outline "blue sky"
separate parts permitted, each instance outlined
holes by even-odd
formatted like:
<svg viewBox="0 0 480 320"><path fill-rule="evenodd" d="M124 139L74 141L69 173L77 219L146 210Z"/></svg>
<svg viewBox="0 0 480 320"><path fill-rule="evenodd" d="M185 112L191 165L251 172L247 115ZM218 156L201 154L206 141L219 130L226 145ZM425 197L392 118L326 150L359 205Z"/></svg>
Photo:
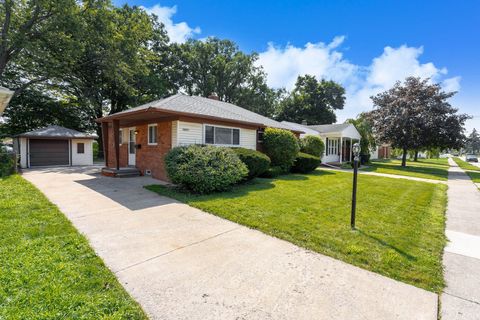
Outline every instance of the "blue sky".
<svg viewBox="0 0 480 320"><path fill-rule="evenodd" d="M445 89L459 91L451 104L476 117L467 123L467 129L480 128L480 1L268 1L197 1L115 0L115 4L120 5L126 2L132 5L141 5L158 15L160 20L165 23L173 41L181 42L190 37L200 39L210 36L232 39L246 52L256 51L260 54L259 64L263 66L269 75L268 79L270 86L291 88L297 75L307 73L341 82L347 89L347 103L344 110L338 113L339 122L371 108L369 96L390 87L394 81L409 75L432 77L434 81L442 83Z"/></svg>

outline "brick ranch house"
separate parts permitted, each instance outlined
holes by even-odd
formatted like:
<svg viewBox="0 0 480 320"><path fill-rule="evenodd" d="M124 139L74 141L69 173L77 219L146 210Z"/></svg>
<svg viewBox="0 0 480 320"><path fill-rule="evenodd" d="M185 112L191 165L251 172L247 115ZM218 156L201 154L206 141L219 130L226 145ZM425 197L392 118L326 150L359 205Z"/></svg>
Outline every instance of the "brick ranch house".
<svg viewBox="0 0 480 320"><path fill-rule="evenodd" d="M105 167L102 171L103 175L120 176L124 173L134 170L143 175L149 175L161 180L169 180L164 166L164 157L173 147L194 144L205 144L261 150L261 142L263 131L266 127L280 128L292 131L298 136L303 132L299 130L293 129L286 125L237 106L230 103L220 101L214 96L207 98L182 94L178 94L101 118L97 119L102 127Z"/></svg>

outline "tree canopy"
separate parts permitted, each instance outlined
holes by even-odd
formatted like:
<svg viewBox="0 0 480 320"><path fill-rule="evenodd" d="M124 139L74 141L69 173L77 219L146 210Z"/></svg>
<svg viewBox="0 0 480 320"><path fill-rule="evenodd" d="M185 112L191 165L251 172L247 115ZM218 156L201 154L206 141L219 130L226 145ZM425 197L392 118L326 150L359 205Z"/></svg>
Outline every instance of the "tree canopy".
<svg viewBox="0 0 480 320"><path fill-rule="evenodd" d="M478 154L480 151L480 135L475 128L474 128L466 140L466 145L465 145L467 152L470 152L474 154Z"/></svg>
<svg viewBox="0 0 480 320"><path fill-rule="evenodd" d="M292 92L281 104L277 119L299 123L306 121L309 124L330 124L336 122L335 110L339 110L343 109L345 102L345 89L340 85L332 81L323 80L319 81L314 76L308 75L298 76L295 86Z"/></svg>
<svg viewBox="0 0 480 320"><path fill-rule="evenodd" d="M464 142L464 123L470 117L465 114L457 114L458 110L450 105L449 100L456 92L444 92L439 84L431 84L429 79L422 79L415 77L408 77L403 83L397 82L391 89L371 97L375 107L367 116L373 127L375 136L382 142L391 143L394 148L399 148L403 150L402 166L406 166L406 159L407 151L435 148L459 148Z"/></svg>
<svg viewBox="0 0 480 320"><path fill-rule="evenodd" d="M371 122L370 122L366 113L362 113L355 119L347 119L344 123L349 123L354 125L361 136L360 144L361 148L361 155L369 155L371 151L373 151L376 146L376 142Z"/></svg>

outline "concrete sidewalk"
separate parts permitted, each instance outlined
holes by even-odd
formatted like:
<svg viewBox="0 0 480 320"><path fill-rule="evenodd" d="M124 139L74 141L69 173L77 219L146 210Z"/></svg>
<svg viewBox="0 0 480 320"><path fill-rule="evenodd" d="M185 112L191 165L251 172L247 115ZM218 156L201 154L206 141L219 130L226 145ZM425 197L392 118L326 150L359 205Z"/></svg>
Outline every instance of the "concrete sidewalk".
<svg viewBox="0 0 480 320"><path fill-rule="evenodd" d="M360 174L369 175L399 179L404 179L423 182L432 183L443 184L447 184L447 181L423 178L409 176L403 175L392 174L373 172L368 171L364 171L361 169L357 171ZM337 171L353 173L353 169L344 169L338 168L340 169L333 168L321 167L321 170L333 171Z"/></svg>
<svg viewBox="0 0 480 320"><path fill-rule="evenodd" d="M449 158L450 165L448 183L448 198L446 234L449 242L445 249L443 261L447 285L441 297L441 310L442 320L461 319L467 319L472 320L480 318L480 192L472 182L468 176L453 160Z"/></svg>
<svg viewBox="0 0 480 320"><path fill-rule="evenodd" d="M87 236L92 246L131 295L137 300L152 319L350 319L437 319L437 295L298 247L290 243L206 213L144 189L143 185L160 182L147 177L129 178L109 178L101 176L92 168L27 170L23 176L38 187L54 203L60 208L79 230Z"/></svg>

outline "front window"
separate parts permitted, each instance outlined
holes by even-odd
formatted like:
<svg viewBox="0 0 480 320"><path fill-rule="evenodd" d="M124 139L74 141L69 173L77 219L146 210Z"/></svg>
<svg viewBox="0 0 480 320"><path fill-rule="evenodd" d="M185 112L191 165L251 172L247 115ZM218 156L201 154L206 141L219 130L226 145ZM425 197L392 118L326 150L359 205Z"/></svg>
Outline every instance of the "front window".
<svg viewBox="0 0 480 320"><path fill-rule="evenodd" d="M240 145L240 129L222 127L206 125L205 128L205 144L228 145Z"/></svg>
<svg viewBox="0 0 480 320"><path fill-rule="evenodd" d="M156 145L157 143L157 125L155 124L153 125L149 125L148 128L148 144L151 145Z"/></svg>
<svg viewBox="0 0 480 320"><path fill-rule="evenodd" d="M338 154L339 144L339 140L337 139L328 139L327 137L327 150L326 155L334 155Z"/></svg>

